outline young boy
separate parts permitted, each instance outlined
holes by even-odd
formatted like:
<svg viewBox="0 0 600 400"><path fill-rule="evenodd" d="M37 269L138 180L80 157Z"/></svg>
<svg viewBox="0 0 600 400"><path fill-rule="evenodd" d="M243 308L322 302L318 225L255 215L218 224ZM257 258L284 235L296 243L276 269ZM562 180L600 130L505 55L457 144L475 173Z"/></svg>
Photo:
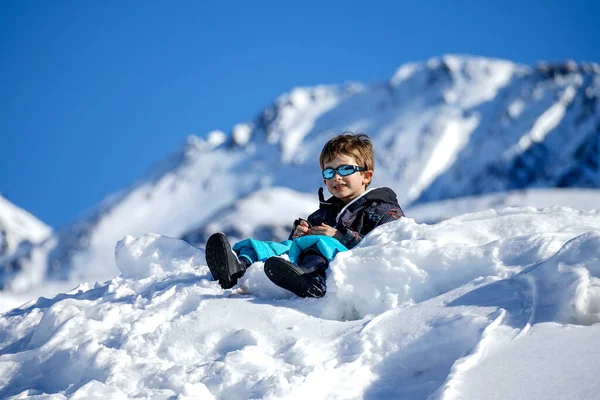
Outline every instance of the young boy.
<svg viewBox="0 0 600 400"><path fill-rule="evenodd" d="M289 239L296 240L311 235L319 235L335 239L349 250L357 245L365 235L379 225L404 217L403 212L397 201L396 194L389 188L381 188L367 189L373 177L374 165L374 151L370 138L366 135L346 132L326 142L319 159L325 185L333 197L324 200L323 189L319 189L320 207L305 220L301 219L296 220ZM301 297L322 297L326 291L326 272L329 262L316 246L303 250L295 264L280 257L270 257L265 260L264 271L271 281ZM239 251L238 244L232 250L224 234L216 233L208 239L206 247L206 260L212 274L223 288L232 288L254 260Z"/></svg>

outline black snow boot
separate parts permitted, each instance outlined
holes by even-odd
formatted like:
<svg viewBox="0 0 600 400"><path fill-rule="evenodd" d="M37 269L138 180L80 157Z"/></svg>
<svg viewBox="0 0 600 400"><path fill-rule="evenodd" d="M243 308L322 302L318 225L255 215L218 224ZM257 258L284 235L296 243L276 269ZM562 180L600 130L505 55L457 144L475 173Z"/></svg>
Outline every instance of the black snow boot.
<svg viewBox="0 0 600 400"><path fill-rule="evenodd" d="M242 277L249 263L240 261L237 256L232 250L226 236L222 233L215 233L209 237L206 246L206 260L209 268L214 279L219 281L220 286L224 289L228 289L232 287L237 283L238 279Z"/></svg>
<svg viewBox="0 0 600 400"><path fill-rule="evenodd" d="M315 254L310 254L302 258L298 266L280 257L272 257L266 260L264 267L265 272L268 278L278 286L290 291L300 297L310 297L319 298L324 296L326 291L326 275L325 271L328 265L327 261L322 256Z"/></svg>

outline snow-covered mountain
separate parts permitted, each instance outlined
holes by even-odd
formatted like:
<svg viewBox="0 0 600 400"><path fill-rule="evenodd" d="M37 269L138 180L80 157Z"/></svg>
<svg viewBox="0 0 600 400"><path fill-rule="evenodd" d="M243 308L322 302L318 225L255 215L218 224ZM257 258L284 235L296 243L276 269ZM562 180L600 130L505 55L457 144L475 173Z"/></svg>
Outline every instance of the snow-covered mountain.
<svg viewBox="0 0 600 400"><path fill-rule="evenodd" d="M418 201L424 201L517 189L536 187L577 187L600 188L600 77L598 65L568 63L551 67L542 64L536 69L522 75L513 75L512 80L498 91L493 102L479 104L468 113L479 122L469 136L469 143L457 154L453 163L420 194ZM454 132L448 140L453 142L457 136ZM437 144L447 149L447 144L442 141Z"/></svg>
<svg viewBox="0 0 600 400"><path fill-rule="evenodd" d="M518 65L508 61L464 56L445 56L424 62L404 65L386 82L370 85L356 83L295 89L281 96L252 121L234 126L229 133L217 131L207 134L205 139L190 136L182 151L168 158L143 180L114 195L56 234L46 260L48 276L61 278L103 280L118 273L113 257L114 244L126 235L140 236L150 231L172 237L184 237L194 244L203 244L206 234L219 227L241 237L249 233L280 240L287 230L285 223L316 208L315 193L321 182L317 159L323 142L344 130L367 132L372 137L376 150L375 186L389 186L395 190L403 207L462 196L498 192L516 188L565 187L599 188L600 84L600 66L589 63L529 66ZM261 201L259 196L267 196L274 214L250 217L236 210L244 209L244 202ZM273 200L273 192L259 192L269 188L286 188L293 191Z"/></svg>
<svg viewBox="0 0 600 400"><path fill-rule="evenodd" d="M35 251L36 246L40 246L45 240L49 238L52 232L51 228L26 211L13 204L4 197L0 195L0 290L6 289L4 285L10 283L13 287L29 280L28 275L44 275L44 269L38 268L44 265L45 261L43 254L39 251Z"/></svg>

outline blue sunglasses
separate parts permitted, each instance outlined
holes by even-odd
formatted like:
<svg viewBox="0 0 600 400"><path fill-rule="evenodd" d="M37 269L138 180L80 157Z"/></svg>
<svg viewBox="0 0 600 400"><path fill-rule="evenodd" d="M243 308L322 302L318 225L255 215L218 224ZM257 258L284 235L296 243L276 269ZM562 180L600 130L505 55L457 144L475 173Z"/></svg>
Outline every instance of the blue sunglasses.
<svg viewBox="0 0 600 400"><path fill-rule="evenodd" d="M343 177L351 175L358 171L367 171L367 168L350 165L343 165L336 168L327 168L322 171L323 178L330 179L334 177L336 173Z"/></svg>

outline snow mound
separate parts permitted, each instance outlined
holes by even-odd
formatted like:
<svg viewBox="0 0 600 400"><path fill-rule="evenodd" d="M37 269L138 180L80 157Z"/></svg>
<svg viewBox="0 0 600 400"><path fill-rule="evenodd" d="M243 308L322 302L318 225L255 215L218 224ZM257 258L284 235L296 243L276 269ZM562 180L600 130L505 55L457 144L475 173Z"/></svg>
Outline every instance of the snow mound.
<svg viewBox="0 0 600 400"><path fill-rule="evenodd" d="M329 279L329 298L335 298L333 318L343 309L341 316L360 318L409 304L414 304L442 294L481 277L506 278L555 254L565 242L585 233L599 228L596 211L580 212L565 208L550 208L539 211L533 208L508 208L502 211L491 210L460 216L434 225L418 224L407 218L380 227L351 252L340 253L332 264ZM586 259L581 261L584 269L594 270L593 264L596 256L587 246ZM561 254L576 250L563 249L557 256ZM545 270L545 276L551 273Z"/></svg>
<svg viewBox="0 0 600 400"><path fill-rule="evenodd" d="M116 244L115 257L117 265L124 277L137 278L143 278L166 272L183 272L196 270L200 265L206 265L204 251L191 246L184 241L150 233L136 239L131 236L127 236Z"/></svg>
<svg viewBox="0 0 600 400"><path fill-rule="evenodd" d="M540 399L556 397L597 398L596 373L600 367L600 249L600 212L561 208L512 208L463 215L435 225L419 224L407 218L377 228L354 250L339 254L330 266L327 295L321 299L300 299L273 285L264 275L261 262L254 264L235 289L222 290L210 275L202 249L193 248L182 241L151 234L137 238L127 237L117 244L116 257L122 275L104 283L83 286L50 299L42 298L2 315L0 325L0 398L29 399L140 398L166 399L325 398L493 399L514 398Z"/></svg>
<svg viewBox="0 0 600 400"><path fill-rule="evenodd" d="M536 322L545 321L555 321L563 323L589 325L600 322L600 232L596 231L581 235L569 241L550 259L533 267L524 275L529 282L532 289L536 294L536 312L533 317Z"/></svg>

